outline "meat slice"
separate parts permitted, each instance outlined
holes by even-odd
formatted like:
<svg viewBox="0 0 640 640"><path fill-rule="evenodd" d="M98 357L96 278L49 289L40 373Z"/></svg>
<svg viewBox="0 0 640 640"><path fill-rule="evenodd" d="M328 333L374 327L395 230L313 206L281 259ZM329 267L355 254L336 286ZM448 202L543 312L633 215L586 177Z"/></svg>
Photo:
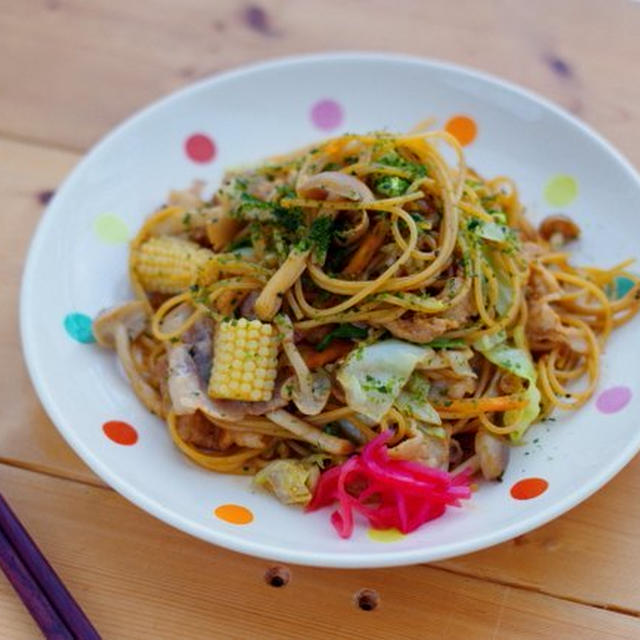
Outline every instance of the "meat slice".
<svg viewBox="0 0 640 640"><path fill-rule="evenodd" d="M582 354L587 353L588 347L585 338L581 331L575 327L567 327L563 325L559 316L554 310L549 302L539 299L529 300L527 321L525 329L529 344L532 351L549 351L560 344L564 344L576 352Z"/></svg>
<svg viewBox="0 0 640 640"><path fill-rule="evenodd" d="M568 327L563 325L558 314L553 308L548 298L549 294L557 293L560 289L558 284L549 273L532 267L527 288L528 315L525 329L530 347L533 351L548 351L559 345L565 345L577 353L583 354L587 352L588 348L585 338L581 331L575 327Z"/></svg>
<svg viewBox="0 0 640 640"><path fill-rule="evenodd" d="M247 416L260 416L272 411L285 407L289 402L288 398L283 397L282 392L283 383L290 377L288 371L280 374L276 380L271 400L254 402L233 400L216 400L216 404L220 406L226 413L236 414L241 417Z"/></svg>
<svg viewBox="0 0 640 640"><path fill-rule="evenodd" d="M182 335L182 342L188 347L190 355L195 363L198 374L201 380L205 382L209 380L212 365L213 353L212 348L214 325L213 321L209 317L205 317L200 319Z"/></svg>
<svg viewBox="0 0 640 640"><path fill-rule="evenodd" d="M406 318L399 318L385 324L384 327L392 333L395 337L412 342L421 344L430 342L448 331L458 327L459 323L455 320L415 313L412 317Z"/></svg>
<svg viewBox="0 0 640 640"><path fill-rule="evenodd" d="M209 451L224 451L234 445L250 448L261 448L267 445L267 437L257 433L230 430L218 427L212 423L199 411L193 414L177 416L176 421L176 427L181 440L197 448Z"/></svg>
<svg viewBox="0 0 640 640"><path fill-rule="evenodd" d="M448 331L453 330L465 325L476 311L470 291L462 297L458 303L438 316L416 313L409 317L404 317L388 322L383 326L395 336L404 340L421 344L427 343L444 334Z"/></svg>
<svg viewBox="0 0 640 640"><path fill-rule="evenodd" d="M221 451L228 447L221 442L221 430L208 420L199 411L193 414L187 415L180 415L176 417L176 428L181 439L185 442L191 445L202 449L216 451Z"/></svg>

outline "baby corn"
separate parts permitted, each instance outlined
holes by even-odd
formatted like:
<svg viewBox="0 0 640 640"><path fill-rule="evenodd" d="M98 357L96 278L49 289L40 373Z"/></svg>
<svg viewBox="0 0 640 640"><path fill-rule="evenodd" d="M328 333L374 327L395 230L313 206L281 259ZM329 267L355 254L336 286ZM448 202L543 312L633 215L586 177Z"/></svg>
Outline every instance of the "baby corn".
<svg viewBox="0 0 640 640"><path fill-rule="evenodd" d="M136 250L135 261L135 270L144 288L149 291L171 294L180 293L197 283L207 264L214 255L210 250L201 247L193 242L176 237L160 236L150 238Z"/></svg>
<svg viewBox="0 0 640 640"><path fill-rule="evenodd" d="M219 398L252 401L267 401L271 399L277 374L278 354L278 333L272 325L255 320L249 321L245 318L220 322L217 328L214 341L214 358L208 393L213 398Z"/></svg>

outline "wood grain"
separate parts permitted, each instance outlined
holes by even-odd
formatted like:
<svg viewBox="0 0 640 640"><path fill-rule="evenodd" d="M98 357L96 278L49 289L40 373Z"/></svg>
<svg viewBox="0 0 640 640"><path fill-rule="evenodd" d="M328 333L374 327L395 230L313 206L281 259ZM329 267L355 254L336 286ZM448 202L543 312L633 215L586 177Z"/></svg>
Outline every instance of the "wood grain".
<svg viewBox="0 0 640 640"><path fill-rule="evenodd" d="M247 62L296 53L345 49L395 51L446 59L495 73L544 94L597 127L636 163L640 161L640 38L640 3L623 0L541 0L535 3L512 0L429 0L322 0L260 0L254 3L194 0L91 0L0 0L0 149L0 193L3 198L3 232L0 236L0 304L5 311L0 318L0 401L0 460L41 473L0 466L0 486L106 638L378 637L411 638L640 638L640 560L636 541L640 523L640 457L597 495L547 526L492 549L426 567L376 571L327 571L294 567L292 582L281 590L266 586L262 577L269 564L218 549L177 532L131 506L100 482L64 443L33 395L20 353L17 324L18 288L26 247L48 196L89 145L137 108L193 80ZM35 638L38 631L4 579L0 577L0 636L18 640ZM366 613L353 606L352 593L364 586L376 588L383 598L379 610Z"/></svg>
<svg viewBox="0 0 640 640"><path fill-rule="evenodd" d="M468 575L503 582L603 606L640 612L640 556L636 553L635 534L640 528L640 500L634 500L640 486L640 458L637 458L624 472L594 497L565 516L527 535L485 551L442 563L444 568ZM0 431L0 459L35 470L92 483L102 483L70 450L44 413L31 388L21 357L15 317L0 316L0 358L14 365L1 370L2 396L13 400L6 403L6 418ZM47 149L36 146L0 140L0 163L8 169L0 175L0 193L4 194L8 208L16 214L8 223L5 234L0 236L0 248L7 257L1 264L3 279L10 285L0 289L0 304L16 310L22 255L42 208L38 195L56 185L63 174L71 168L78 156L71 153Z"/></svg>
<svg viewBox="0 0 640 640"><path fill-rule="evenodd" d="M0 192L3 204L2 229L0 236L0 307L6 311L0 315L0 391L2 398L2 426L0 430L0 459L14 461L19 464L97 483L96 478L63 441L47 417L34 393L22 358L18 328L19 287L27 245L43 209L42 203L75 163L78 155L0 139Z"/></svg>
<svg viewBox="0 0 640 640"><path fill-rule="evenodd" d="M535 590L571 598L605 607L640 613L640 558L638 552L638 532L640 528L640 501L636 498L640 485L640 457L636 457L614 480L585 502L563 516L540 528L511 541L480 552L444 562L440 565L468 575L525 586Z"/></svg>
<svg viewBox="0 0 640 640"><path fill-rule="evenodd" d="M636 106L640 99L640 66L632 62L639 58L640 3L623 0L540 0L536 2L493 0L481 4L474 0L403 0L391 4L384 0L323 0L322 4L292 0L262 0L253 4L228 0L205 2L201 0L147 0L136 2L121 0L27 0L20 2L0 0L0 54L6 63L0 65L0 86L12 88L0 93L0 130L10 134L82 151L125 116L166 93L198 78L244 63L287 54L344 49L395 51L440 58L481 68L539 91L599 127L633 159L640 160L640 130Z"/></svg>
<svg viewBox="0 0 640 640"><path fill-rule="evenodd" d="M264 583L264 574L271 564L210 546L159 523L111 491L70 482L0 465L0 486L39 545L105 638L272 638L280 640L313 637L350 638L360 637L408 639L465 638L480 640L493 638L546 639L576 638L599 640L634 637L640 634L639 619L426 567L379 570L334 571L290 566L291 580L279 590ZM23 616L20 606L6 607L8 586L3 581L0 585L0 602L4 602L3 621L13 631L12 640L33 639L33 630L19 626ZM368 613L355 607L352 594L365 586L376 590L381 598L379 608Z"/></svg>

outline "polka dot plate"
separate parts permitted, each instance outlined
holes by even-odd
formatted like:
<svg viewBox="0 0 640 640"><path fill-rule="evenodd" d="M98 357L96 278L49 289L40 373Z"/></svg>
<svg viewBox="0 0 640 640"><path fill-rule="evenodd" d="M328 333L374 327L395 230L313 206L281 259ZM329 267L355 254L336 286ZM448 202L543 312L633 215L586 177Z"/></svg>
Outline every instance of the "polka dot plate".
<svg viewBox="0 0 640 640"><path fill-rule="evenodd" d="M213 543L247 553L290 562L337 567L374 567L432 561L480 549L523 533L563 513L599 488L635 454L640 445L637 415L640 408L638 326L632 323L617 331L606 348L598 394L583 410L531 428L523 445L513 449L511 463L501 483L480 484L471 501L408 536L395 531L369 531L361 522L350 540L340 540L330 524L328 510L307 515L251 488L249 479L213 474L191 464L172 445L163 423L140 407L112 354L95 345L89 320L101 309L131 297L127 276L127 242L148 214L162 203L168 190L187 187L194 179L204 180L211 194L226 168L249 163L341 132L378 130L405 131L430 115L464 144L470 165L486 176L507 174L514 178L534 220L553 212L570 213L584 230L577 246L575 260L606 266L638 253L640 184L637 174L610 145L579 121L544 100L496 78L443 63L396 56L368 54L334 54L276 61L212 77L166 98L135 115L100 142L73 171L52 200L34 237L24 275L21 305L21 325L25 356L36 388L47 411L67 441L97 474L137 505L174 526ZM621 295L630 284L621 280L612 295Z"/></svg>

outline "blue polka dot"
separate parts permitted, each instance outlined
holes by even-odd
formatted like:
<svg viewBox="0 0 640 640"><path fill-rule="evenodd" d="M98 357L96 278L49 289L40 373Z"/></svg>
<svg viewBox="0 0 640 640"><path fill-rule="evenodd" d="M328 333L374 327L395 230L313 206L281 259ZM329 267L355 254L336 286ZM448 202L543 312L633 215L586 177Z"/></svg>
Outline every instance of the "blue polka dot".
<svg viewBox="0 0 640 640"><path fill-rule="evenodd" d="M634 281L627 277L623 276L618 276L615 280L616 295L616 299L620 299L626 295L634 285Z"/></svg>
<svg viewBox="0 0 640 640"><path fill-rule="evenodd" d="M91 343L96 342L92 332L92 321L90 317L81 313L71 313L66 315L63 322L65 330L70 337L81 343Z"/></svg>

